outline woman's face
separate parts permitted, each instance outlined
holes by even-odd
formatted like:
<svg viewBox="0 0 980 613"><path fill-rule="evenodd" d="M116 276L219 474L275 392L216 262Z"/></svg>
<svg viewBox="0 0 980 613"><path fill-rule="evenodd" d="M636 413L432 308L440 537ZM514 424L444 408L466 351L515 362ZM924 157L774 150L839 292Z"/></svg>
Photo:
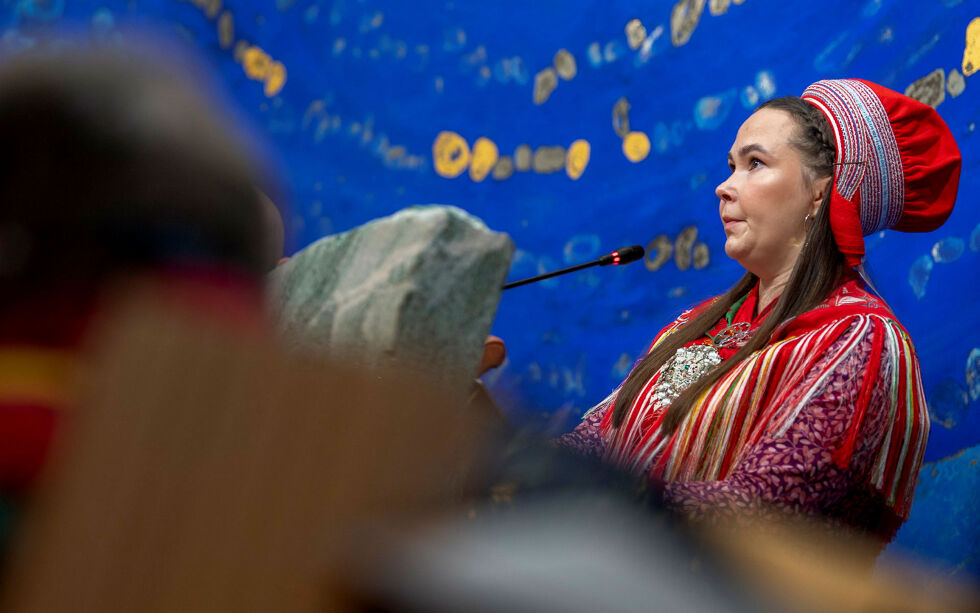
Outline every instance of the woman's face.
<svg viewBox="0 0 980 613"><path fill-rule="evenodd" d="M720 201L720 214L727 239L725 249L727 255L764 280L773 278L792 269L804 239L804 221L807 214L813 216L820 203L826 180L809 183L805 179L803 161L799 153L788 140L797 132L797 125L790 114L781 110L763 108L752 115L741 125L728 157L731 175L715 189Z"/></svg>

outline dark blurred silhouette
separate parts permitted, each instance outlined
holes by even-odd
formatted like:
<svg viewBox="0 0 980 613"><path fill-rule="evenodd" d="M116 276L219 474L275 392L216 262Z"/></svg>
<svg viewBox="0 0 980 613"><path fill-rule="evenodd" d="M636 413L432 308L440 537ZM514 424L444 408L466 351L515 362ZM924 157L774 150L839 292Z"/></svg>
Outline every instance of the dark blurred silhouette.
<svg viewBox="0 0 980 613"><path fill-rule="evenodd" d="M139 48L94 48L78 43L16 56L0 63L0 552L43 465L63 410L73 405L73 392L84 360L79 350L103 301L127 280L152 278L162 289L161 298L191 305L225 324L257 331L265 326L261 305L261 275L275 265L282 249L281 222L257 189L266 181L256 170L244 138L226 122L207 85L190 63L164 63L149 44Z"/></svg>
<svg viewBox="0 0 980 613"><path fill-rule="evenodd" d="M28 295L43 294L62 283L92 288L115 275L151 268L211 265L252 277L269 268L270 250L256 178L242 144L223 123L220 113L199 90L206 86L145 54L134 58L119 52L71 49L60 53L23 56L0 65L0 299L0 310L21 303Z"/></svg>

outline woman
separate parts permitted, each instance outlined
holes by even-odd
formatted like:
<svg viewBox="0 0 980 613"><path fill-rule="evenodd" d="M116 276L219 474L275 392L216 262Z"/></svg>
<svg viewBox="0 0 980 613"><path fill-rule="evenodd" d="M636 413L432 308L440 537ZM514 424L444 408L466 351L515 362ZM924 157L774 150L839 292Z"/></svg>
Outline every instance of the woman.
<svg viewBox="0 0 980 613"><path fill-rule="evenodd" d="M667 503L699 521L739 517L774 518L787 512L816 516L890 540L908 514L929 428L917 359L909 337L885 303L866 289L857 272L864 254L863 237L890 227L905 231L930 231L942 224L951 212L958 184L960 156L950 132L932 108L877 85L857 80L834 80L815 83L800 97L779 98L762 105L741 127L728 157L731 176L716 188L726 238L725 251L748 271L731 290L686 312L657 335L649 351L615 393L588 414L575 431L559 439L561 444L595 455L663 483Z"/></svg>

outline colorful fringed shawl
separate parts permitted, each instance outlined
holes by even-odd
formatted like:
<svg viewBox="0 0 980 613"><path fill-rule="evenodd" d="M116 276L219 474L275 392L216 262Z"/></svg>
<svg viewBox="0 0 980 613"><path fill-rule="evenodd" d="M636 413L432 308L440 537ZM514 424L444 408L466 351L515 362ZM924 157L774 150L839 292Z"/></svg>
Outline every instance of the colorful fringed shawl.
<svg viewBox="0 0 980 613"><path fill-rule="evenodd" d="M840 286L827 300L812 310L786 322L776 329L769 344L742 361L695 401L692 410L672 435L660 431L666 407L657 402L654 390L662 370L641 390L620 427L613 429L609 410L600 427L607 444L607 459L615 464L668 482L723 480L763 436L783 436L821 385L854 346L869 334L872 341L872 355L862 380L853 381L860 389L852 423L846 427L844 438L832 457L840 468L848 467L875 385L883 378L888 429L873 464L870 486L881 493L897 515L907 519L917 472L920 467L930 425L916 355L909 336L882 301L864 290L859 280L852 280ZM708 302L688 311L657 335L651 350L703 308ZM791 394L818 363L824 365L815 385L804 394ZM720 351L725 360L734 353L734 349ZM754 309L754 295L742 309ZM765 315L765 311L752 322L754 328ZM836 343L834 356L827 354Z"/></svg>

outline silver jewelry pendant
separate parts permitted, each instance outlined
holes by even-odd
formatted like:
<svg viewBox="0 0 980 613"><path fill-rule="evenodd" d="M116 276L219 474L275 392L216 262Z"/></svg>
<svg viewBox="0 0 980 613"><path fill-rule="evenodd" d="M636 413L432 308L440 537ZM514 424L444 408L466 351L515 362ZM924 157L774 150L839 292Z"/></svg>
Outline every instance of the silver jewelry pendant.
<svg viewBox="0 0 980 613"><path fill-rule="evenodd" d="M690 347L683 347L678 349L673 357L666 362L654 391L654 398L657 404L668 405L674 401L683 391L722 361L717 349L711 345L697 345Z"/></svg>
<svg viewBox="0 0 980 613"><path fill-rule="evenodd" d="M719 348L744 345L750 334L751 323L745 322L738 322L729 325L718 333L712 340L713 344Z"/></svg>

